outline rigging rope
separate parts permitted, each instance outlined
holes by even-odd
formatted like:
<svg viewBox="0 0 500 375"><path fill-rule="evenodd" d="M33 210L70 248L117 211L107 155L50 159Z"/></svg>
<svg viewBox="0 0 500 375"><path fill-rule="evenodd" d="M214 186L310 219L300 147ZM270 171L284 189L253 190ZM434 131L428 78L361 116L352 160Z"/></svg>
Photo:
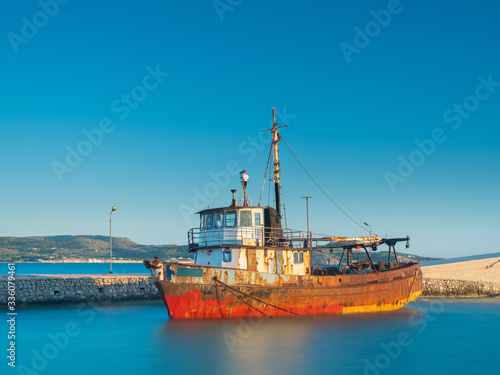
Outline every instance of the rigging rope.
<svg viewBox="0 0 500 375"><path fill-rule="evenodd" d="M284 196L283 187L284 184L282 183L283 179L283 174L281 173L280 179L281 183L280 192L281 199L283 210L283 215L285 224L285 228L288 228L287 224L287 220L286 213ZM279 171L282 172L282 170Z"/></svg>
<svg viewBox="0 0 500 375"><path fill-rule="evenodd" d="M266 316L267 317L272 319L272 317L271 317L265 313L253 306L247 302L243 300L232 291L228 289L231 294L237 299L241 301L247 305L251 308L254 309L260 313ZM217 289L217 281L215 284ZM220 301L218 301L219 303L219 307L220 305Z"/></svg>
<svg viewBox="0 0 500 375"><path fill-rule="evenodd" d="M416 280L418 273L418 269L416 269L415 272L415 276L414 276L412 284L410 290L409 295L407 299L409 301L410 298L412 293L414 284Z"/></svg>
<svg viewBox="0 0 500 375"><path fill-rule="evenodd" d="M282 311L295 315L300 316L300 314L295 313L291 311L284 309L272 304L259 299L248 294L231 287L228 285L219 280L218 280L217 276L215 276L211 279L216 283L220 284L224 286L231 291L233 291L247 297L275 308ZM246 304L254 309L267 316L270 317L270 316L266 314L237 297L239 299Z"/></svg>
<svg viewBox="0 0 500 375"><path fill-rule="evenodd" d="M271 156L272 154L272 145L271 147L267 163L264 177L261 191L259 199L258 206L260 206L265 184L266 179L269 165Z"/></svg>
<svg viewBox="0 0 500 375"><path fill-rule="evenodd" d="M216 282L215 284L215 288L216 296L217 300L220 313L222 318L224 317L221 306L219 297L218 292L218 286Z"/></svg>
<svg viewBox="0 0 500 375"><path fill-rule="evenodd" d="M270 195L271 185L269 182L268 187L268 201L267 206L270 206Z"/></svg>
<svg viewBox="0 0 500 375"><path fill-rule="evenodd" d="M347 213L336 203L331 199L328 195L314 179L309 173L304 166L306 166L327 189L347 208L360 222L364 224L364 222L341 200L329 189L327 185L322 182L320 178L312 171L292 149L281 136L281 139L287 147L292 154L292 155L302 168L307 175L327 198L347 217L357 225L365 231L370 232L366 227L359 223L354 219Z"/></svg>

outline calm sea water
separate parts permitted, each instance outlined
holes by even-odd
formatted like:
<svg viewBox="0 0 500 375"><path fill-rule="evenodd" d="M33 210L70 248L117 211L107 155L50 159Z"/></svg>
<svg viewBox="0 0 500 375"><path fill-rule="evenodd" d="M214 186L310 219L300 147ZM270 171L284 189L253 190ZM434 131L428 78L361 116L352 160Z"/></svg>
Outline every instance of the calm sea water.
<svg viewBox="0 0 500 375"><path fill-rule="evenodd" d="M419 300L396 312L345 316L284 318L247 320L237 319L182 321L169 320L164 306L160 303L64 306L20 309L17 318L17 369L8 368L6 356L2 355L1 374L46 374L51 375L110 374L360 374L459 374L498 373L498 362L500 330L500 299L440 299ZM6 352L6 338L2 336L2 352ZM6 336L6 328L1 330Z"/></svg>
<svg viewBox="0 0 500 375"><path fill-rule="evenodd" d="M98 274L109 273L110 269L109 263L16 263L16 274ZM117 274L132 273L149 273L143 263L113 263L112 268L113 273ZM0 263L0 275L8 273L7 263Z"/></svg>

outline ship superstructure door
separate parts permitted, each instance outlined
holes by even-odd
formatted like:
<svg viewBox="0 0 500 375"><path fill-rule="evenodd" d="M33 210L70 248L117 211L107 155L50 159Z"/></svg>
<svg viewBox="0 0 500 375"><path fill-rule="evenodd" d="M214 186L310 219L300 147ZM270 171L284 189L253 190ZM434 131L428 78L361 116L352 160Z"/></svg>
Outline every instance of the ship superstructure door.
<svg viewBox="0 0 500 375"><path fill-rule="evenodd" d="M280 220L278 212L274 209L270 207L264 208L264 221L265 231L264 235L265 239L265 245L270 246L279 246L283 235L282 230L280 226Z"/></svg>
<svg viewBox="0 0 500 375"><path fill-rule="evenodd" d="M252 271L256 271L258 270L257 263L256 250L252 249L248 249L247 252L247 269Z"/></svg>
<svg viewBox="0 0 500 375"><path fill-rule="evenodd" d="M275 273L275 259L271 258L267 260L268 266L268 273Z"/></svg>

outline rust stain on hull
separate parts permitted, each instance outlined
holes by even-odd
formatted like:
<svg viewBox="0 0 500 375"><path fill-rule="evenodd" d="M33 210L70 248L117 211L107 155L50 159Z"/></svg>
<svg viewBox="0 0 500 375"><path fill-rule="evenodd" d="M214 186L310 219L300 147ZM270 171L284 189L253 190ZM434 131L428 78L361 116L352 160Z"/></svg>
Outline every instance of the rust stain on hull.
<svg viewBox="0 0 500 375"><path fill-rule="evenodd" d="M328 276L309 276L264 274L250 271L198 266L192 265L188 267L169 263L166 273L170 277L164 280L157 280L156 284L171 317L177 319L198 318L246 317L267 315L271 316L337 314L358 313L397 310L422 294L422 274L418 264L410 264L402 268L377 273ZM185 273L197 276L177 276ZM221 281L217 284L214 277Z"/></svg>

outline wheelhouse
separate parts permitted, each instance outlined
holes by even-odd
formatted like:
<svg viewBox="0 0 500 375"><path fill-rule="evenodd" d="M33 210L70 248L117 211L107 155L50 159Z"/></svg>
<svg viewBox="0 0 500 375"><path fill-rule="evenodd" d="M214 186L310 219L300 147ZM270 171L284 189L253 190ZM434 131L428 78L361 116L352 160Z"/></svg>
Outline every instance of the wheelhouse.
<svg viewBox="0 0 500 375"><path fill-rule="evenodd" d="M190 251L195 253L195 264L210 266L252 270L266 273L289 274L308 274L310 270L310 255L308 245L308 233L281 228L279 214L274 208L257 206L237 206L233 205L229 207L209 209L198 212L200 216L199 227L191 229L188 234L188 240Z"/></svg>

